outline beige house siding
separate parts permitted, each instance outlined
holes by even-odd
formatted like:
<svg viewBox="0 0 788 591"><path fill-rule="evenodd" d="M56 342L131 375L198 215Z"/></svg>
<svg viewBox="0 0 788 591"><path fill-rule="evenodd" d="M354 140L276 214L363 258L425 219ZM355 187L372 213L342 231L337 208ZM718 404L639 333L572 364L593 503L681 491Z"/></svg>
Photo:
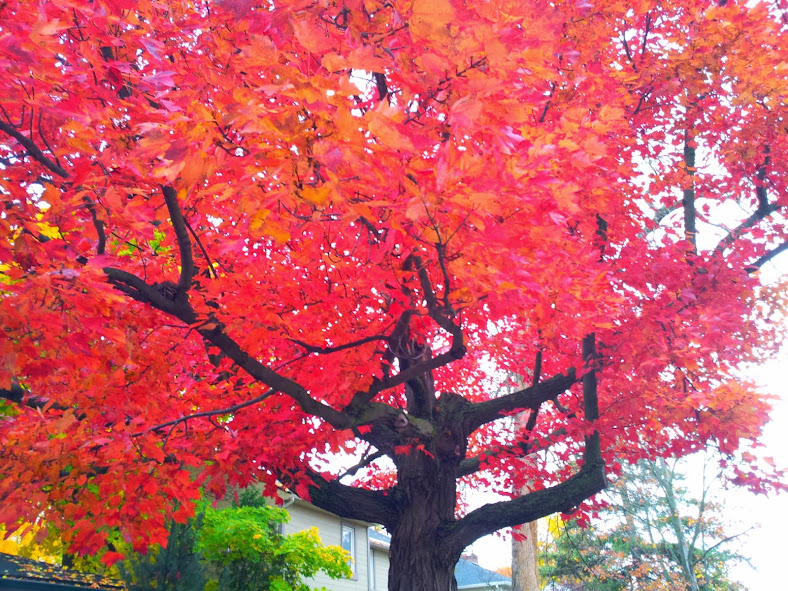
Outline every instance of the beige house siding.
<svg viewBox="0 0 788 591"><path fill-rule="evenodd" d="M320 573L308 582L309 586L324 587L330 591L367 591L374 588L385 591L386 586L378 587L370 587L368 575L369 569L369 543L367 531L369 524L363 522L351 520L341 520L336 516L306 503L298 499L285 500L285 506L290 515L290 521L283 526L283 534L290 534L317 526L321 540L324 545L341 546L342 524L351 527L355 530L355 562L354 575L352 579L332 579Z"/></svg>
<svg viewBox="0 0 788 591"><path fill-rule="evenodd" d="M376 548L371 548L372 558L374 562L374 585L371 589L371 591L387 591L389 560L388 551Z"/></svg>

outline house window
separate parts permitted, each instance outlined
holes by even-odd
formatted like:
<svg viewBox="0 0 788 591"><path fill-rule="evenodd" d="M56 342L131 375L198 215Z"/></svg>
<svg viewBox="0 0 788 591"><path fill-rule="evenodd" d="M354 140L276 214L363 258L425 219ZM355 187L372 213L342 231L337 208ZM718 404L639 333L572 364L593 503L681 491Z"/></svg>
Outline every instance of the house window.
<svg viewBox="0 0 788 591"><path fill-rule="evenodd" d="M356 551L355 528L347 525L342 525L341 532L341 547L348 552L350 556L349 565L351 569L353 578L356 578L357 573L356 570Z"/></svg>
<svg viewBox="0 0 788 591"><path fill-rule="evenodd" d="M370 591L374 591L376 582L375 579L375 570L374 553L370 547L368 550L368 559L369 567L368 565L369 577L368 575L369 582L368 586Z"/></svg>

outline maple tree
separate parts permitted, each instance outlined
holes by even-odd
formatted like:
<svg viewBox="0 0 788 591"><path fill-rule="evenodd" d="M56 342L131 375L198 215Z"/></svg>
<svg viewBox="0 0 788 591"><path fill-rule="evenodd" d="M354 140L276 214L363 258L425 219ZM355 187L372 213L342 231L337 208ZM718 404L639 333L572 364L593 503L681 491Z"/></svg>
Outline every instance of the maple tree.
<svg viewBox="0 0 788 591"><path fill-rule="evenodd" d="M764 396L736 377L743 366L770 353L780 340L782 287L762 285L759 269L787 248L785 219L788 86L785 2L617 1L293 0L22 2L0 3L0 208L1 332L0 519L10 529L41 517L61 530L73 551L92 553L116 530L137 549L166 541L165 521L191 516L200 486L215 495L258 480L271 489L277 480L327 511L384 525L392 535L389 591L454 589L453 568L464 547L482 535L559 511L570 511L604 486L604 460L684 454L713 441L728 458L731 478L759 490L779 485L779 474L761 473L752 450L769 410ZM527 484L532 493L471 509L457 492L477 485L509 494ZM732 226L717 227L733 202L744 212ZM512 390L499 375L527 376L526 386ZM328 461L338 453L356 459L344 470ZM505 416L529 412L517 429Z"/></svg>

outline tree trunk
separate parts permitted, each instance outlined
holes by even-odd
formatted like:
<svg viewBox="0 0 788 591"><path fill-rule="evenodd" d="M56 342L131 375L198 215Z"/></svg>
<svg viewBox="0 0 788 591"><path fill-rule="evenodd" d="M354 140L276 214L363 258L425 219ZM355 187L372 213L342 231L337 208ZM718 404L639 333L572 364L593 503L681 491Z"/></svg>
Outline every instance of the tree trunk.
<svg viewBox="0 0 788 591"><path fill-rule="evenodd" d="M442 464L439 450L434 447L432 452L415 449L403 456L398 456L398 485L395 499L400 509L399 517L391 532L389 579L388 591L456 591L457 587L454 570L462 550L448 549L442 539L443 526L453 520L456 498L456 483L453 473L446 475L446 468Z"/></svg>
<svg viewBox="0 0 788 591"><path fill-rule="evenodd" d="M432 419L434 430L430 438L412 442L409 451L394 456L398 476L393 498L397 508L397 516L389 529L392 536L390 551L389 584L388 591L457 591L454 570L463 548L458 548L448 542L447 535L455 519L457 492L456 470L459 463L465 456L468 436L462 430L462 412L465 402L461 397L444 394L436 408L418 408L412 404L413 412ZM426 389L432 390L430 379Z"/></svg>
<svg viewBox="0 0 788 591"><path fill-rule="evenodd" d="M512 537L512 591L539 591L537 522L533 521L512 529L513 532L526 537L522 541ZM529 413L519 413L515 420L518 429L529 433L535 426L537 410ZM540 379L542 358L540 351L536 357L532 378L532 384L536 385ZM520 496L526 495L531 491L529 486L516 487L514 492ZM522 376L514 376L519 390L526 384ZM520 460L524 469L532 460L525 458Z"/></svg>
<svg viewBox="0 0 788 591"><path fill-rule="evenodd" d="M539 591L538 564L537 522L530 522L513 529L517 533L527 537L523 540L512 539L512 591ZM528 493L527 489L524 494Z"/></svg>
<svg viewBox="0 0 788 591"><path fill-rule="evenodd" d="M417 538L396 541L392 538L390 553L390 562L388 582L388 591L457 591L457 584L454 572L459 557L446 557L434 546L428 546Z"/></svg>

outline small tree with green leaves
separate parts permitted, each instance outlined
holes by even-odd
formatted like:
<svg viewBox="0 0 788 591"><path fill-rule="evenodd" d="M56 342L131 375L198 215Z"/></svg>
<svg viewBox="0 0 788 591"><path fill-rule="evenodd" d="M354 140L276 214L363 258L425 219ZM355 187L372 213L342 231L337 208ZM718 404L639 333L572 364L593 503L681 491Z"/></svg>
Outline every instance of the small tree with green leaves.
<svg viewBox="0 0 788 591"><path fill-rule="evenodd" d="M280 534L280 526L289 520L289 514L283 509L263 505L259 506L242 506L224 510L207 510L200 530L198 547L210 569L213 581L208 589L219 589L223 591L309 591L310 587L305 580L321 571L333 578L350 577L347 553L339 547L322 546L316 527L289 535Z"/></svg>
<svg viewBox="0 0 788 591"><path fill-rule="evenodd" d="M258 492L244 490L232 508L217 509L205 504L197 517L184 524L171 523L167 547L154 549L146 555L134 554L121 564L121 573L132 590L183 591L309 591L310 587L305 580L321 571L333 578L347 577L351 574L345 551L338 547L323 546L315 528L289 535L281 534L281 526L290 519L285 509L268 506Z"/></svg>

